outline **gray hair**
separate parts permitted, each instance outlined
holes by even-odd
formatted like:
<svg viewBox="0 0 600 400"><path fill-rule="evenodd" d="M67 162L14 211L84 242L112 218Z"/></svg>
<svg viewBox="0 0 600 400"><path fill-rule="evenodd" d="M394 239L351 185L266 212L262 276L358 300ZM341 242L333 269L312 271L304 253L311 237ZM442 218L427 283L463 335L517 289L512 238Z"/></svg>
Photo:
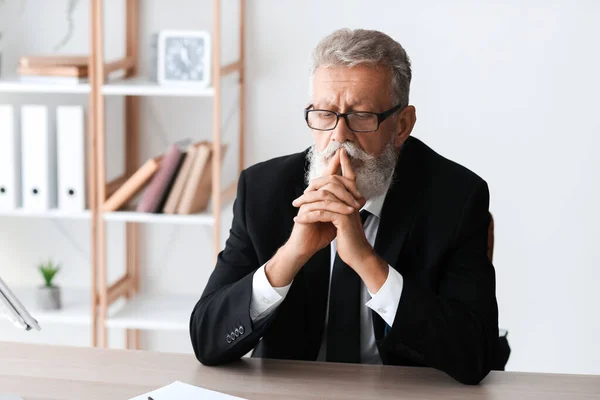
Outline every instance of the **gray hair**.
<svg viewBox="0 0 600 400"><path fill-rule="evenodd" d="M389 36L379 31L359 29L353 30L345 28L335 31L321 40L313 52L310 70L310 92L312 92L313 75L318 67L326 67L339 66L354 67L360 65L382 66L391 70L392 74L391 86L394 98L403 107L408 105L409 99L410 82L412 77L410 60L403 47Z"/></svg>

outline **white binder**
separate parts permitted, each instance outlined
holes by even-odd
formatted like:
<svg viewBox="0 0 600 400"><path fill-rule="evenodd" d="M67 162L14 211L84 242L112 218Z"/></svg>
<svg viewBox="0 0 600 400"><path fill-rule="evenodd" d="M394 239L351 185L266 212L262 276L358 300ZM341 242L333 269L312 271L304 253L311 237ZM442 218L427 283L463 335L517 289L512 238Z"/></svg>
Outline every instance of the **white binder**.
<svg viewBox="0 0 600 400"><path fill-rule="evenodd" d="M57 160L58 172L57 176L58 186L58 207L60 210L73 212L82 211L86 208L86 191L85 144L84 111L82 106L58 106L56 113L57 141Z"/></svg>
<svg viewBox="0 0 600 400"><path fill-rule="evenodd" d="M15 210L21 206L21 176L20 171L21 167L20 152L20 133L17 125L13 105L0 105L0 210L4 211Z"/></svg>
<svg viewBox="0 0 600 400"><path fill-rule="evenodd" d="M51 209L56 207L56 142L55 131L51 125L49 118L48 107L39 105L24 105L21 110L22 144L22 177L23 209L29 211L42 211Z"/></svg>

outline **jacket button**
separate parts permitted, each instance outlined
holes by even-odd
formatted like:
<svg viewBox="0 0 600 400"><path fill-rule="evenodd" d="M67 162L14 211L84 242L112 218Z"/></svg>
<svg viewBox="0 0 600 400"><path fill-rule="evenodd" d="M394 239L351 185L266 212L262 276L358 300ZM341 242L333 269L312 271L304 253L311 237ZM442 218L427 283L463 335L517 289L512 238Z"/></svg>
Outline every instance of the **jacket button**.
<svg viewBox="0 0 600 400"><path fill-rule="evenodd" d="M230 335L228 334L226 337L227 343L231 343L232 341L232 339Z"/></svg>
<svg viewBox="0 0 600 400"><path fill-rule="evenodd" d="M239 328L236 328L235 331L235 336L236 338L240 336L240 333Z"/></svg>
<svg viewBox="0 0 600 400"><path fill-rule="evenodd" d="M245 331L243 326L240 325L238 329L239 329L239 333L242 335L243 335Z"/></svg>

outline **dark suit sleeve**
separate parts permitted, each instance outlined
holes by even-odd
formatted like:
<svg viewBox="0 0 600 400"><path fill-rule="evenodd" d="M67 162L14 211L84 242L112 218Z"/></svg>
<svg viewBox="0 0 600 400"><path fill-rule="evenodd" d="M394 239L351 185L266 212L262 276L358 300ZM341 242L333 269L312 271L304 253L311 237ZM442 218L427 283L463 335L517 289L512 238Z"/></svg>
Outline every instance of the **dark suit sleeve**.
<svg viewBox="0 0 600 400"><path fill-rule="evenodd" d="M498 338L498 313L495 292L495 271L487 256L487 241L489 193L486 183L482 182L472 192L463 210L463 214L448 255L443 262L438 290L434 292L405 277L403 289L393 326L381 345L382 349L425 365L442 370L462 383L477 384L488 374Z"/></svg>
<svg viewBox="0 0 600 400"><path fill-rule="evenodd" d="M253 274L259 267L256 253L246 228L246 181L245 174L243 171L239 179L237 196L233 208L233 220L230 234L223 251L218 255L217 264L200 299L192 311L190 322L190 333L192 345L197 359L205 365L216 365L236 360L251 351L262 337L271 317L262 320L256 326L252 323L249 312L252 293L252 282Z"/></svg>

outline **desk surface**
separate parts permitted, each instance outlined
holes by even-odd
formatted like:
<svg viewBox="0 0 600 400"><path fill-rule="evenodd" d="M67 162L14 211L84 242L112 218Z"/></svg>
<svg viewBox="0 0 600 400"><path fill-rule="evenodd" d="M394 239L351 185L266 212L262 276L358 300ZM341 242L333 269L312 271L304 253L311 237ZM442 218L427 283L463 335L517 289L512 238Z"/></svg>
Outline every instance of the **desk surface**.
<svg viewBox="0 0 600 400"><path fill-rule="evenodd" d="M249 359L224 367L203 367L192 355L157 353L153 352L50 346L0 342L0 393L18 393L27 400L69 399L126 399L152 390L177 380L249 399L398 399L428 399L440 396L446 399L600 399L600 376L538 374L506 372L493 372L478 386L463 386L442 373L431 369L384 366L374 366Z"/></svg>

